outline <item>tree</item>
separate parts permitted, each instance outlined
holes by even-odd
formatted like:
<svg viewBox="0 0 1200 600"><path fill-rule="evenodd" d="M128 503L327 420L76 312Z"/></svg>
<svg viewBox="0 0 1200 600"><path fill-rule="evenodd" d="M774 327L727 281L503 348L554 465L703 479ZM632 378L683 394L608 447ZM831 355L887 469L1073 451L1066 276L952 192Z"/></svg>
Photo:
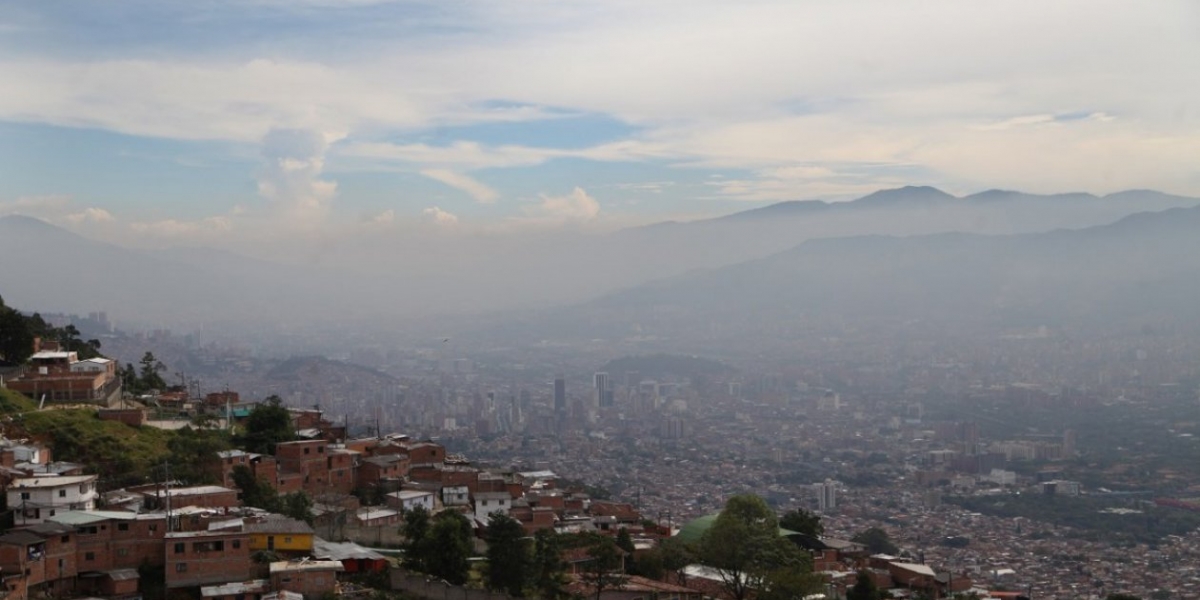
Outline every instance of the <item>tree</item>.
<svg viewBox="0 0 1200 600"><path fill-rule="evenodd" d="M273 452L275 445L281 442L292 441L295 437L292 426L290 414L278 396L271 395L264 402L257 404L250 412L245 423L245 431L239 439L241 447L248 452L263 454L269 454Z"/></svg>
<svg viewBox="0 0 1200 600"><path fill-rule="evenodd" d="M526 584L531 580L532 562L524 530L520 523L507 515L496 513L491 516L485 531L488 563L487 584L490 589L503 592L515 597L524 597Z"/></svg>
<svg viewBox="0 0 1200 600"><path fill-rule="evenodd" d="M31 330L28 320L18 311L4 305L2 297L0 299L0 361L16 364L24 363L33 353L34 339L35 335Z"/></svg>
<svg viewBox="0 0 1200 600"><path fill-rule="evenodd" d="M804 534L815 538L823 534L823 527L819 516L803 509L796 509L784 514L780 519L779 524L782 528Z"/></svg>
<svg viewBox="0 0 1200 600"><path fill-rule="evenodd" d="M900 551L895 544L891 541L887 532L880 528L876 527L872 527L857 534L851 540L864 545L871 554L896 554Z"/></svg>
<svg viewBox="0 0 1200 600"><path fill-rule="evenodd" d="M141 380L138 376L136 369L132 363L127 363L119 370L119 374L123 389L133 395L139 395L145 392L142 386Z"/></svg>
<svg viewBox="0 0 1200 600"><path fill-rule="evenodd" d="M312 511L313 503L312 499L304 491L296 491L284 495L280 500L280 512L287 517L301 521L306 523L312 525L314 518Z"/></svg>
<svg viewBox="0 0 1200 600"><path fill-rule="evenodd" d="M859 571L856 578L856 583L846 592L846 600L879 600L880 595L873 578L867 571Z"/></svg>
<svg viewBox="0 0 1200 600"><path fill-rule="evenodd" d="M615 542L617 546L628 554L631 554L636 550L630 533L627 528L621 527L618 531Z"/></svg>
<svg viewBox="0 0 1200 600"><path fill-rule="evenodd" d="M244 505L258 508L269 511L276 512L280 509L280 502L277 491L267 483L258 479L249 468L243 465L234 466L231 475L235 485L241 490L242 501Z"/></svg>
<svg viewBox="0 0 1200 600"><path fill-rule="evenodd" d="M713 524L703 535L697 545L697 555L701 562L716 569L721 579L722 586L730 597L736 600L745 600L752 590L763 588L769 574L780 569L791 569L806 572L811 568L806 556L793 544L779 535L779 528L776 516L762 498L751 494L732 497Z"/></svg>
<svg viewBox="0 0 1200 600"><path fill-rule="evenodd" d="M560 535L551 529L539 529L534 536L533 579L533 586L542 600L558 600L566 595L563 589L566 583L565 571L566 565L561 556L562 548Z"/></svg>
<svg viewBox="0 0 1200 600"><path fill-rule="evenodd" d="M419 550L424 554L425 565L429 574L443 579L454 585L460 585L466 582L469 567L469 559L472 553L473 530L471 524L462 514L452 511L442 511L435 516Z"/></svg>
<svg viewBox="0 0 1200 600"><path fill-rule="evenodd" d="M176 430L166 445L170 453L168 460L172 467L172 477L190 485L204 485L218 482L220 469L220 458L217 453L229 449L231 445L224 432L212 429L194 429L189 426Z"/></svg>
<svg viewBox="0 0 1200 600"><path fill-rule="evenodd" d="M821 592L824 587L824 580L821 575L792 568L785 567L769 572L765 577L764 584L756 596L756 600L793 600Z"/></svg>
<svg viewBox="0 0 1200 600"><path fill-rule="evenodd" d="M1141 600L1141 598L1135 595L1123 593L1113 593L1106 596L1106 600Z"/></svg>
<svg viewBox="0 0 1200 600"><path fill-rule="evenodd" d="M681 582L685 581L684 568L694 562L693 552L689 549L688 545L675 538L668 538L661 541L658 548L662 561L662 566L664 570L674 572Z"/></svg>
<svg viewBox="0 0 1200 600"><path fill-rule="evenodd" d="M423 572L427 571L422 553L430 526L430 516L427 510L420 504L413 509L404 512L404 522L401 532L405 538L405 542L403 546L404 554L404 566L408 568Z"/></svg>
<svg viewBox="0 0 1200 600"><path fill-rule="evenodd" d="M623 572L623 552L611 538L595 533L585 534L588 560L582 563L582 580L594 590L596 600L600 598L604 590L618 588L624 584L626 577Z"/></svg>
<svg viewBox="0 0 1200 600"><path fill-rule="evenodd" d="M144 390L156 389L161 391L167 387L166 383L160 374L166 370L165 365L154 356L152 352L146 351L142 358L139 362L141 366L140 375L140 381Z"/></svg>

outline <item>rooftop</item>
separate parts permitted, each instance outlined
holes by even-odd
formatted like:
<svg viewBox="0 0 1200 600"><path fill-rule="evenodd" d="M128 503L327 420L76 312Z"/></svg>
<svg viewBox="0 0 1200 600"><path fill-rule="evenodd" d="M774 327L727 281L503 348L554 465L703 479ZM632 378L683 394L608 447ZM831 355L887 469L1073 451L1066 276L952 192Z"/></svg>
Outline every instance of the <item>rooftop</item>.
<svg viewBox="0 0 1200 600"><path fill-rule="evenodd" d="M10 488L20 488L24 489L37 488L51 488L70 485L76 485L82 483L93 481L98 477L94 475L61 476L46 475L33 478L21 479L15 480L10 484Z"/></svg>

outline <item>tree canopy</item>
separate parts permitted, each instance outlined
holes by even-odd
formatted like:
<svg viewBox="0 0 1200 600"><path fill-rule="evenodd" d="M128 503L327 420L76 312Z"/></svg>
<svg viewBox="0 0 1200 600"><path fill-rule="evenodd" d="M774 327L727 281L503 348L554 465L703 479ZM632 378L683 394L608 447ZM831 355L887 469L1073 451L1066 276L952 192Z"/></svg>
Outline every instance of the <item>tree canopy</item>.
<svg viewBox="0 0 1200 600"><path fill-rule="evenodd" d="M891 540L887 532L880 528L876 527L872 527L857 534L851 540L864 545L871 554L895 554L899 552L898 548Z"/></svg>
<svg viewBox="0 0 1200 600"><path fill-rule="evenodd" d="M513 597L524 597L526 587L532 576L533 564L524 529L518 521L504 514L496 513L491 516L485 531L488 563L487 580L488 587L493 590L502 591Z"/></svg>
<svg viewBox="0 0 1200 600"><path fill-rule="evenodd" d="M772 575L790 570L804 572L811 570L808 557L792 543L780 536L777 517L763 499L752 494L732 496L712 526L702 536L696 547L696 554L701 562L717 570L721 578L722 587L732 599L743 600L755 589L765 589Z"/></svg>
<svg viewBox="0 0 1200 600"><path fill-rule="evenodd" d="M244 432L238 438L239 445L248 452L263 454L272 454L276 444L294 440L295 436L289 412L278 396L272 395L252 409L246 420Z"/></svg>
<svg viewBox="0 0 1200 600"><path fill-rule="evenodd" d="M820 516L803 509L795 509L783 515L780 519L779 524L782 528L804 534L813 537L818 537L823 534L823 525L822 527Z"/></svg>

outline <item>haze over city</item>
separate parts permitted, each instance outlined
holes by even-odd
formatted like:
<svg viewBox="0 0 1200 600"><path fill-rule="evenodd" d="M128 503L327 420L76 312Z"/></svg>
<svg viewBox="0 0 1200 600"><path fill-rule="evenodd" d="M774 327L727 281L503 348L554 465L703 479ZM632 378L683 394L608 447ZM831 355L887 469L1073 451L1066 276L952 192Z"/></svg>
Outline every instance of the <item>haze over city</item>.
<svg viewBox="0 0 1200 600"><path fill-rule="evenodd" d="M18 3L0 8L0 465L0 570L12 598L91 592L103 580L155 600L170 591L212 600L260 600L294 582L280 571L327 568L332 577L302 593L432 600L429 581L463 586L464 597L728 600L860 599L1200 599L1200 103L1200 4L1193 2L888 0L512 2L349 0L83 1ZM786 565L753 563L754 585L731 585L714 536L736 514L748 519L734 539L791 557ZM147 563L99 546L67 546L73 528L136 519L129 544ZM500 582L499 559L524 556L535 536L546 577ZM214 563L208 573L155 529L158 518ZM420 539L430 518L468 539L442 544ZM26 567L55 551L83 566L34 573ZM196 519L172 529L172 485ZM266 546L264 518L299 547ZM620 543L622 564L583 572ZM517 540L503 552L477 551L498 541L494 524ZM452 547L462 551L453 570L428 558ZM264 570L251 580L249 548Z"/></svg>

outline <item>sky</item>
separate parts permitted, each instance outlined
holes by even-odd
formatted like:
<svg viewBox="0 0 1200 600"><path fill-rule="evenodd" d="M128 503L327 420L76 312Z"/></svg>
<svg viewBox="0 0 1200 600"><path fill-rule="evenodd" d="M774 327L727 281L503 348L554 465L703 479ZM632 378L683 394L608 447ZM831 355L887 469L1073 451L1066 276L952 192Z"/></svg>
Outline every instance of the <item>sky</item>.
<svg viewBox="0 0 1200 600"><path fill-rule="evenodd" d="M959 195L997 188L1043 193L1082 191L1100 194L1141 187L1200 197L1200 5L1192 1L960 0L624 1L398 2L363 0L81 1L5 3L0 19L0 212L34 215L94 237L135 245L218 244L282 236L294 239L364 235L448 235L463 231L596 230L729 213L784 200L844 200L901 185L932 185Z"/></svg>

